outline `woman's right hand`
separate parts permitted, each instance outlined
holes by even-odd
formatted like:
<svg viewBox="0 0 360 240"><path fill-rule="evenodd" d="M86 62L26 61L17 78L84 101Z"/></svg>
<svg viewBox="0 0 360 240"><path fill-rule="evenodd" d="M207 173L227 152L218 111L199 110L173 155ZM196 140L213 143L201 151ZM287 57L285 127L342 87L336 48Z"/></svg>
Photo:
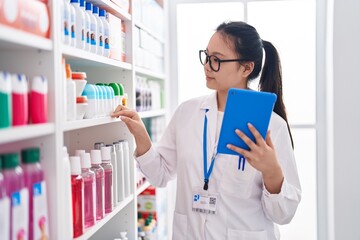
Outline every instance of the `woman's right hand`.
<svg viewBox="0 0 360 240"><path fill-rule="evenodd" d="M121 105L119 105L116 109L111 115L111 117L113 117L120 118L127 126L129 130L133 135L135 139L137 148L136 149L136 155L139 156L143 155L145 153L150 149L151 145L151 140L141 119L137 112L134 110Z"/></svg>

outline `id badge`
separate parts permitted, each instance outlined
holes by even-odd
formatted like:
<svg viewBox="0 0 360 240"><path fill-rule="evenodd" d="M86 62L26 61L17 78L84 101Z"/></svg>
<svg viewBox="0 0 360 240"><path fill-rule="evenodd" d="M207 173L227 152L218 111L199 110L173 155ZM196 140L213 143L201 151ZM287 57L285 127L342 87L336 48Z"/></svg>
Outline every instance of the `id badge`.
<svg viewBox="0 0 360 240"><path fill-rule="evenodd" d="M195 212L203 213L208 214L216 214L216 208L218 203L219 197L218 199L218 194L214 194L199 190L194 190L193 193L192 206L192 210Z"/></svg>

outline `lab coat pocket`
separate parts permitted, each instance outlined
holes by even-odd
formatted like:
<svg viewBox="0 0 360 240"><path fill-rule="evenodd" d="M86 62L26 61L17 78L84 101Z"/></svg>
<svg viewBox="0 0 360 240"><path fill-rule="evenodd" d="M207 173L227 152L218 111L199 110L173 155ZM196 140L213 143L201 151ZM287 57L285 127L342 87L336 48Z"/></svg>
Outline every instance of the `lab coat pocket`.
<svg viewBox="0 0 360 240"><path fill-rule="evenodd" d="M227 240L267 240L267 233L264 229L264 231L247 231L231 229L228 229L227 238Z"/></svg>
<svg viewBox="0 0 360 240"><path fill-rule="evenodd" d="M173 232L173 240L180 240L187 239L187 216L176 212L174 212Z"/></svg>
<svg viewBox="0 0 360 240"><path fill-rule="evenodd" d="M230 161L226 166L226 168L222 176L221 183L221 189L225 194L233 197L244 198L248 198L251 194L252 189L254 186L254 180L257 170L253 168L250 164L246 163L244 171L238 168L238 156L233 156L227 155L229 156L227 160Z"/></svg>

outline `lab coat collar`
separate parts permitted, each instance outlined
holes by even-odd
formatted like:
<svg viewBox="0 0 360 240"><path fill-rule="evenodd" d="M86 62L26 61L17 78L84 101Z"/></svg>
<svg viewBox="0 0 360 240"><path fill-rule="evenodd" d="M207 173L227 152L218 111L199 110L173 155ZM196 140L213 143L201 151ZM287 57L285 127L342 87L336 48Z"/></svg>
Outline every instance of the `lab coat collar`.
<svg viewBox="0 0 360 240"><path fill-rule="evenodd" d="M210 110L208 111L215 110L217 112L218 107L217 104L217 93L215 90L214 92L206 97L201 105L201 109L205 110L206 109Z"/></svg>

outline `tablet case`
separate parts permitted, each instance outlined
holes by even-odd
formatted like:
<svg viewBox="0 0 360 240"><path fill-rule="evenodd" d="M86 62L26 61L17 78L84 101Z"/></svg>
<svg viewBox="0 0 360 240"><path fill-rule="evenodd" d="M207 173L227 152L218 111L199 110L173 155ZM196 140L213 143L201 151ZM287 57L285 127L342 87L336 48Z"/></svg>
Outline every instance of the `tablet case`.
<svg viewBox="0 0 360 240"><path fill-rule="evenodd" d="M265 139L270 119L277 96L273 93L261 92L250 90L231 88L229 90L221 129L219 139L217 150L217 153L236 155L242 156L240 154L227 148L226 145L230 143L244 149L249 150L249 148L241 138L235 133L235 129L239 129L255 142L255 140L246 123L251 123L259 132L264 139Z"/></svg>

